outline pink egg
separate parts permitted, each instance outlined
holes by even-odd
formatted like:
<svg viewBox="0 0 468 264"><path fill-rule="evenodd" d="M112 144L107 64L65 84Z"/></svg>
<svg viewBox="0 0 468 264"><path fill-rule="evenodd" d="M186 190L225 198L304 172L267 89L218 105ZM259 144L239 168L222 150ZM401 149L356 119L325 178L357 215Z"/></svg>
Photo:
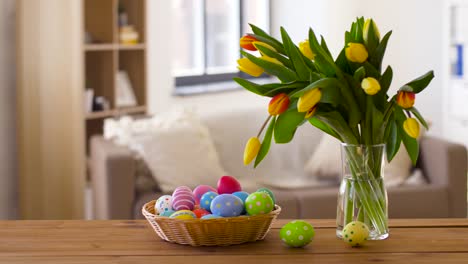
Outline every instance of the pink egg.
<svg viewBox="0 0 468 264"><path fill-rule="evenodd" d="M175 189L172 195L172 206L175 211L184 210L193 210L195 203L195 198L193 194L191 189L185 186L182 186Z"/></svg>
<svg viewBox="0 0 468 264"><path fill-rule="evenodd" d="M235 192L242 191L240 183L234 177L230 176L222 176L219 180L217 186L218 190L218 194L231 194Z"/></svg>
<svg viewBox="0 0 468 264"><path fill-rule="evenodd" d="M214 188L210 186L206 185L198 185L193 191L194 197L195 195L195 200L196 204L199 204L201 199L202 195L209 191L217 192L218 191Z"/></svg>

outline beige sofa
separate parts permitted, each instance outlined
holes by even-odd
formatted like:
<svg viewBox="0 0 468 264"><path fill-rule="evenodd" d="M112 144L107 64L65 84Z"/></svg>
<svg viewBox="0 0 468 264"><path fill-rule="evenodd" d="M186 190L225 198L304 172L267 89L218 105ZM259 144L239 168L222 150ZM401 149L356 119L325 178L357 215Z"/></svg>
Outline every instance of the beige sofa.
<svg viewBox="0 0 468 264"><path fill-rule="evenodd" d="M422 171L428 183L421 185L405 185L388 188L389 212L390 218L430 218L467 217L467 153L465 147L439 139L427 136L420 140L420 158L417 165ZM301 127L292 143L284 145L274 145L264 163L255 170L242 165L242 153L245 141L255 133L266 114L261 111L246 110L245 112L214 114L203 116L203 122L209 128L223 167L231 175L242 178L255 179L255 175L277 175L274 177L296 177L303 174L304 164L313 152L321 138L322 133L309 125ZM94 201L94 214L96 219L121 219L142 218L140 211L142 204L162 195L156 182L149 182L147 188L138 187L136 174L145 169L134 153L127 148L116 144L99 136L95 136L90 141L91 160L90 167ZM277 203L283 207L281 218L335 218L338 186L330 184L318 187L289 189L279 188L272 188L277 198ZM248 191L255 190L253 185Z"/></svg>

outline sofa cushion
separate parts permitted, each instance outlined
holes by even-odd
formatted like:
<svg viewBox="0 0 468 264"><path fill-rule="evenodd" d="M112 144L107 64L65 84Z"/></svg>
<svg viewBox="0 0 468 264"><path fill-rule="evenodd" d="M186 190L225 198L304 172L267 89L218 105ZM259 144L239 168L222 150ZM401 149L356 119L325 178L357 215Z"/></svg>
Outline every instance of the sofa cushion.
<svg viewBox="0 0 468 264"><path fill-rule="evenodd" d="M179 186L185 185L193 188L200 184L216 185L217 179L226 173L221 165L209 131L200 121L195 113L186 109L181 109L155 115L153 118L134 120L128 118L118 121L115 126L122 131L114 133L105 133L105 135L115 135L116 143L125 144L140 155L152 173L161 190L165 192L170 192Z"/></svg>
<svg viewBox="0 0 468 264"><path fill-rule="evenodd" d="M304 169L306 174L322 179L326 179L337 182L339 181L341 174L341 149L340 142L331 136L324 134L318 146L313 154L306 163ZM390 163L385 160L385 182L386 186L395 186L403 184L411 175L412 164L410 158L402 144L398 152Z"/></svg>

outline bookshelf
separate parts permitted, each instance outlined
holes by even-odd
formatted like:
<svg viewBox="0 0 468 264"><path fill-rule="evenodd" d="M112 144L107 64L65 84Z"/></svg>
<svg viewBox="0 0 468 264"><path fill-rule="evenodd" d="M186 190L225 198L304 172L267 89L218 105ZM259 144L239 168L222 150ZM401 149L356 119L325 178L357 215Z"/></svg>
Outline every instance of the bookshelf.
<svg viewBox="0 0 468 264"><path fill-rule="evenodd" d="M85 129L86 152L89 148L89 140L91 136L102 133L103 122L105 118L131 114L145 114L147 109L146 81L145 8L145 0L83 0L83 33L85 37L83 45L84 67L84 90L92 88L94 97L103 97L108 104L108 108L96 107L91 111L85 111L84 117ZM137 104L129 106L118 106L117 91L118 82L117 75L118 71L126 71ZM127 14L124 18L134 29L138 34L138 42L130 44L122 44L120 40L119 25L120 20L119 13L123 11ZM85 104L91 103L85 99Z"/></svg>

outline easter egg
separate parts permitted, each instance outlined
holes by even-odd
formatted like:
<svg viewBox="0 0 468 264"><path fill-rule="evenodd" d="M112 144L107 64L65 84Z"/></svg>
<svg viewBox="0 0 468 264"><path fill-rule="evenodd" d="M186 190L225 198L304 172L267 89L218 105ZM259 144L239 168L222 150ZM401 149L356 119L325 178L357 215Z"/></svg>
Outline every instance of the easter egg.
<svg viewBox="0 0 468 264"><path fill-rule="evenodd" d="M181 210L174 213L170 216L170 218L181 219L195 219L196 217L196 216L192 211L188 210Z"/></svg>
<svg viewBox="0 0 468 264"><path fill-rule="evenodd" d="M245 203L246 198L249 196L249 193L248 193L244 191L240 191L232 193L234 195L238 197Z"/></svg>
<svg viewBox="0 0 468 264"><path fill-rule="evenodd" d="M342 232L343 240L350 245L354 247L363 246L366 241L369 235L369 229L366 224L363 223L358 221L355 221L348 223L344 228Z"/></svg>
<svg viewBox="0 0 468 264"><path fill-rule="evenodd" d="M253 216L256 215L262 214L266 214L272 211L274 206L273 204L273 200L271 198L267 193L263 192L254 192L248 196L245 202L245 209L248 214Z"/></svg>
<svg viewBox="0 0 468 264"><path fill-rule="evenodd" d="M176 212L172 210L168 210L166 211L165 211L159 214L161 216L165 217L169 217L174 213Z"/></svg>
<svg viewBox="0 0 468 264"><path fill-rule="evenodd" d="M193 191L193 192L195 199L196 204L199 204L201 199L202 195L209 191L217 192L218 191L214 188L210 186L206 185L198 185Z"/></svg>
<svg viewBox="0 0 468 264"><path fill-rule="evenodd" d="M196 216L197 218L201 218L202 216L210 214L210 212L204 209L196 209L192 211Z"/></svg>
<svg viewBox="0 0 468 264"><path fill-rule="evenodd" d="M200 206L201 208L211 212L210 210L211 210L210 208L212 200L219 195L215 192L210 192L212 191L205 193L200 200Z"/></svg>
<svg viewBox="0 0 468 264"><path fill-rule="evenodd" d="M242 190L241 187L240 183L234 177L230 176L222 176L218 181L217 186L218 194L231 194Z"/></svg>
<svg viewBox="0 0 468 264"><path fill-rule="evenodd" d="M177 187L174 191L172 195L172 208L177 211L184 210L193 210L195 203L195 199L191 189L185 186L180 186L182 187Z"/></svg>
<svg viewBox="0 0 468 264"><path fill-rule="evenodd" d="M166 211L171 210L172 210L172 196L168 195L163 195L156 200L154 208L157 213L161 214Z"/></svg>
<svg viewBox="0 0 468 264"><path fill-rule="evenodd" d="M281 228L280 233L280 237L283 242L287 245L291 247L301 247L305 246L311 242L315 235L314 227L309 223L305 221L299 220L295 220L286 224Z"/></svg>
<svg viewBox="0 0 468 264"><path fill-rule="evenodd" d="M222 218L221 216L210 214L206 215L205 215L200 218L204 220L209 219Z"/></svg>
<svg viewBox="0 0 468 264"><path fill-rule="evenodd" d="M266 193L272 198L273 204L276 204L276 200L274 195L272 191L270 189L266 188L261 188L256 191L258 192L264 192Z"/></svg>
<svg viewBox="0 0 468 264"><path fill-rule="evenodd" d="M213 199L211 203L211 210L212 214L217 215L224 217L232 217L239 216L242 212L244 210L244 206L242 200L238 197L231 194L220 194Z"/></svg>

